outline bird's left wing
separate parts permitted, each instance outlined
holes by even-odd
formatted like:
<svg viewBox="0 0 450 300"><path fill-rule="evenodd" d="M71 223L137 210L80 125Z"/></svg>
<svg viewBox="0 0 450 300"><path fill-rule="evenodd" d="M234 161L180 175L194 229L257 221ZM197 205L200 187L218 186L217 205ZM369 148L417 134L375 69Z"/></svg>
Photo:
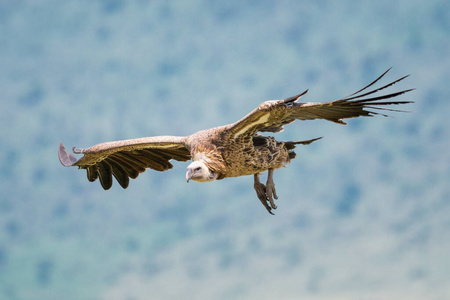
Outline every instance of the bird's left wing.
<svg viewBox="0 0 450 300"><path fill-rule="evenodd" d="M409 89L382 95L376 95L379 91L383 90L406 78L407 76L403 77L378 88L367 92L366 90L380 80L390 69L389 69L367 86L352 94L344 98L333 101L318 103L298 103L299 98L306 94L308 90L298 95L281 100L273 100L264 102L242 119L230 125L226 129L227 133L232 137L237 138L241 136L252 136L258 132L279 132L283 130L284 125L290 124L296 120L304 120L323 119L341 124L347 124L341 120L347 118L353 118L361 116L371 116L379 114L385 116L381 111L400 111L387 108L384 106L410 103L413 101L399 101L385 100L396 97L412 90L413 89Z"/></svg>
<svg viewBox="0 0 450 300"><path fill-rule="evenodd" d="M87 179L92 182L99 178L102 186L105 190L109 189L112 185L113 175L123 188L127 188L129 183L129 178L134 179L148 168L159 171L165 171L173 167L169 160L173 159L179 161L186 161L190 159L191 155L185 144L185 137L167 136L150 137L103 143L84 149L73 148L73 152L77 154L85 154L78 161L72 153L67 153L63 144L61 142L58 149L58 156L62 165L67 167L72 166L78 166L78 168L87 170Z"/></svg>

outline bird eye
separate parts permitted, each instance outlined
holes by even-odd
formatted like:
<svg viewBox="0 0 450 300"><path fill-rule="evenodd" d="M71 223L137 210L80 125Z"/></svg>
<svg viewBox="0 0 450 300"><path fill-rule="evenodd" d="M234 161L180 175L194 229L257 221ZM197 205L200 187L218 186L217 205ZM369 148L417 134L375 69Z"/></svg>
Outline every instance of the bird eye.
<svg viewBox="0 0 450 300"><path fill-rule="evenodd" d="M201 167L197 167L197 169L196 167L194 171L200 171L201 169Z"/></svg>

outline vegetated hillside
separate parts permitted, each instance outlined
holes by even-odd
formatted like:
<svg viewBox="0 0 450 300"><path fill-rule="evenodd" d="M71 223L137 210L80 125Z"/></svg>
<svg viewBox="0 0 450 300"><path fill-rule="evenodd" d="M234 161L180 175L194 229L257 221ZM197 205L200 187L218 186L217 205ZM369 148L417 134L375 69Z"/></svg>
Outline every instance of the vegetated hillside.
<svg viewBox="0 0 450 300"><path fill-rule="evenodd" d="M357 299L369 294L379 298L438 299L448 298L449 188L449 72L448 18L449 4L442 0L423 3L379 1L320 3L281 1L238 2L182 1L169 2L73 1L13 1L0 5L0 148L0 299L142 299L155 298L226 299L285 299L325 297L333 299ZM282 140L326 137L314 144L297 148L298 157L286 168L274 173L279 199L275 217L268 215L255 196L251 176L206 184L184 183L185 163L176 163L171 172L145 172L124 191L116 183L110 191L103 191L98 182L89 184L83 171L61 167L55 154L60 141L69 146L86 147L105 141L156 135L186 135L198 130L233 122L246 114L264 100L288 97L309 88L305 101L326 101L345 96L361 88L393 65L386 81L411 73L411 77L391 89L418 88L402 98L416 101L406 114L392 113L396 118L364 118L349 121L348 127L320 121L294 123L276 137Z"/></svg>

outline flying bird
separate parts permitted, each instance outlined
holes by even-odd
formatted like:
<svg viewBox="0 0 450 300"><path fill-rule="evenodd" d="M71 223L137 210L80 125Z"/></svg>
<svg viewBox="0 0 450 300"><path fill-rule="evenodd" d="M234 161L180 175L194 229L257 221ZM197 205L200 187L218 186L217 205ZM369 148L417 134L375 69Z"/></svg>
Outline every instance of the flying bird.
<svg viewBox="0 0 450 300"><path fill-rule="evenodd" d="M349 96L333 101L318 103L304 103L296 102L309 91L285 99L265 101L243 118L234 123L200 131L188 136L158 136L101 143L86 149L72 148L74 154L84 154L78 161L72 153L67 153L63 144L58 145L58 158L64 167L74 166L87 171L87 179L92 182L98 179L105 190L112 188L113 176L124 189L128 187L130 178L134 179L148 168L158 171L166 171L173 167L171 160L182 161L194 161L188 165L185 177L187 181L209 182L226 178L253 175L254 179L254 188L258 198L270 214L276 207L274 200L278 198L273 179L274 170L283 167L296 157L294 149L297 145L307 145L321 138L297 141L277 141L274 137L261 135L262 132L281 132L285 126L297 120L323 119L345 125L343 119L364 116L385 115L387 111L403 112L385 106L412 103L412 101L395 101L391 99L410 91L411 89L380 95L379 92L408 77L408 75L375 89L367 90L380 80L391 69L389 69L368 85ZM266 185L260 182L260 173L268 171Z"/></svg>

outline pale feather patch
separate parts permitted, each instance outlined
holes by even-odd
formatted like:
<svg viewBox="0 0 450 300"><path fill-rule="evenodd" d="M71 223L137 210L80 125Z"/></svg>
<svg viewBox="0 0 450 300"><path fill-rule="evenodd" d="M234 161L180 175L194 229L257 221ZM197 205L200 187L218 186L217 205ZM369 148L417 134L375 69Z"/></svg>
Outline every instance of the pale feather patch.
<svg viewBox="0 0 450 300"><path fill-rule="evenodd" d="M262 124L267 122L270 116L271 115L267 114L265 115L264 115L259 118L256 121L249 124L243 128L238 132L234 135L234 137L235 139L246 132L251 128L257 125Z"/></svg>
<svg viewBox="0 0 450 300"><path fill-rule="evenodd" d="M165 145L163 144L156 144L152 145L146 145L146 148L151 149L171 149L169 148L175 149L179 148L178 145L170 144Z"/></svg>

